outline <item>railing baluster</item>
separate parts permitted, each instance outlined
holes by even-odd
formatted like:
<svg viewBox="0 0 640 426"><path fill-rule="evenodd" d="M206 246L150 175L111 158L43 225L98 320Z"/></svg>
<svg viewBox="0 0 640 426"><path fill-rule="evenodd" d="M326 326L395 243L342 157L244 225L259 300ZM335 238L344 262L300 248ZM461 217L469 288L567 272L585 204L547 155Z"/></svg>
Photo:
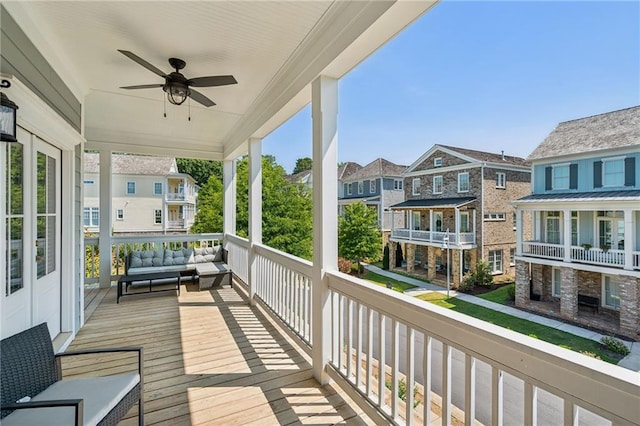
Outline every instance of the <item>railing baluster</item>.
<svg viewBox="0 0 640 426"><path fill-rule="evenodd" d="M362 305L356 302L355 305L355 340L356 357L355 374L355 384L356 388L360 389L361 384L362 364Z"/></svg>
<svg viewBox="0 0 640 426"><path fill-rule="evenodd" d="M378 407L382 410L385 404L386 380L385 337L386 333L385 326L385 317L382 313L378 311L378 349L379 353L378 366Z"/></svg>
<svg viewBox="0 0 640 426"><path fill-rule="evenodd" d="M564 426L577 426L578 422L577 407L570 401L566 399L564 401Z"/></svg>
<svg viewBox="0 0 640 426"><path fill-rule="evenodd" d="M491 401L492 405L492 417L491 421L493 426L502 426L503 422L503 372L496 367L497 366L492 366L492 397Z"/></svg>
<svg viewBox="0 0 640 426"><path fill-rule="evenodd" d="M367 356L366 379L366 394L367 398L372 398L373 367L373 310L369 307L367 307Z"/></svg>
<svg viewBox="0 0 640 426"><path fill-rule="evenodd" d="M476 400L475 393L476 377L475 373L476 365L476 359L469 354L465 354L465 425L470 426L474 424L475 416L475 406Z"/></svg>
<svg viewBox="0 0 640 426"><path fill-rule="evenodd" d="M399 323L393 317L391 320L391 337L392 341L391 352L392 359L391 374L391 412L393 420L397 420L399 415L398 408L398 403L399 397L398 393L399 373Z"/></svg>
<svg viewBox="0 0 640 426"><path fill-rule="evenodd" d="M452 351L450 346L442 341L442 407L441 409L442 413L441 424L444 426L449 426L451 423L451 355Z"/></svg>
<svg viewBox="0 0 640 426"><path fill-rule="evenodd" d="M414 406L414 392L415 382L414 345L415 341L414 334L414 329L408 326L407 325L406 348L406 389L405 398L406 406L405 421L407 426L410 426L414 424L413 408Z"/></svg>
<svg viewBox="0 0 640 426"><path fill-rule="evenodd" d="M428 426L432 424L431 397L431 392L432 372L431 363L432 341L431 336L424 334L423 367L423 412L424 424Z"/></svg>
<svg viewBox="0 0 640 426"><path fill-rule="evenodd" d="M349 380L351 379L352 369L352 357L353 337L352 314L352 308L353 302L350 298L346 298L346 329L345 331L347 339L346 356L346 375Z"/></svg>
<svg viewBox="0 0 640 426"><path fill-rule="evenodd" d="M534 387L532 383L525 381L524 386L524 426L537 426L537 387Z"/></svg>
<svg viewBox="0 0 640 426"><path fill-rule="evenodd" d="M343 362L344 360L344 343L345 341L344 336L345 314L345 296L339 294L338 307L338 316L339 320L338 331L338 343L339 347L338 358L338 370L343 371L345 366Z"/></svg>

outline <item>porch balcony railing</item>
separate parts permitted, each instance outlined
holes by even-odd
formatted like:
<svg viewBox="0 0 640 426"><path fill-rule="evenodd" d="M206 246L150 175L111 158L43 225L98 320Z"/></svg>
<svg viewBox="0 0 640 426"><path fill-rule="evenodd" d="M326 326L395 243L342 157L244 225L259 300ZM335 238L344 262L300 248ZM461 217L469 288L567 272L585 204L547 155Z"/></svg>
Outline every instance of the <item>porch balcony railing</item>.
<svg viewBox="0 0 640 426"><path fill-rule="evenodd" d="M471 232L461 232L461 233L418 230L413 230L405 228L394 228L391 233L392 238L410 241L422 242L439 243L439 244L443 243L445 236L449 236L449 244L458 245L466 245L475 244L475 233Z"/></svg>
<svg viewBox="0 0 640 426"><path fill-rule="evenodd" d="M637 424L637 408L640 402L640 382L633 372L568 350L386 289L342 273L328 271L328 300L331 309L324 326L329 329L329 363L325 368L331 378L352 397L388 419L391 424L432 424L432 404L438 405L444 419L449 419L454 410L464 424L474 424L476 419L485 424ZM312 334L312 263L259 244L253 246L253 265L249 265L251 248L247 240L233 235L224 235L229 264L237 278L247 284L250 270L254 275L256 300L276 316L304 342L308 352L314 343ZM221 234L189 235L189 239L162 236L145 244L196 244L203 240L220 240ZM117 238L114 247L131 244L131 238Z"/></svg>
<svg viewBox="0 0 640 426"><path fill-rule="evenodd" d="M564 257L564 246L560 244L555 244L539 242L528 241L522 243L522 254L527 255L552 259L562 260Z"/></svg>
<svg viewBox="0 0 640 426"><path fill-rule="evenodd" d="M121 275L125 274L125 258L132 250L153 250L158 248L169 249L176 249L190 247L212 246L222 243L222 234L216 233L212 234L200 234L166 235L149 236L145 235L127 236L111 236L111 274L110 281L118 280ZM85 257L85 284L96 283L99 281L100 258L99 243L99 236L92 237L84 237Z"/></svg>
<svg viewBox="0 0 640 426"><path fill-rule="evenodd" d="M166 196L166 200L169 201L183 201L186 199L186 195L183 193L167 193Z"/></svg>
<svg viewBox="0 0 640 426"><path fill-rule="evenodd" d="M577 246L571 246L571 259L572 261L609 266L614 266L623 267L625 263L625 255L624 250L611 250L605 251L599 248L584 249L583 247Z"/></svg>
<svg viewBox="0 0 640 426"><path fill-rule="evenodd" d="M185 221L184 219L180 219L178 220L171 220L167 221L167 227L170 228L184 228L185 226Z"/></svg>

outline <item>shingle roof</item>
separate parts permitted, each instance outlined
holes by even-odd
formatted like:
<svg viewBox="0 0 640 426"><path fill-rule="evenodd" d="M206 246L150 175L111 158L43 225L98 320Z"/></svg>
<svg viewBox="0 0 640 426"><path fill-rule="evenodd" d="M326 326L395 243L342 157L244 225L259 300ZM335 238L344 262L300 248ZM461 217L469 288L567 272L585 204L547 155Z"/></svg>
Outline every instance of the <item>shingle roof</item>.
<svg viewBox="0 0 640 426"><path fill-rule="evenodd" d="M113 174L148 175L155 175L162 176L174 173L178 173L175 158L171 157L143 156L137 155L112 154L111 163L111 169ZM99 153L84 153L85 173L99 173Z"/></svg>
<svg viewBox="0 0 640 426"><path fill-rule="evenodd" d="M533 160L592 151L636 145L640 145L640 105L629 108L564 122L560 123L531 154L528 159Z"/></svg>
<svg viewBox="0 0 640 426"><path fill-rule="evenodd" d="M341 165L338 169L338 180L342 180L347 178L350 176L355 172L361 169L363 167L359 164L354 162L347 162Z"/></svg>
<svg viewBox="0 0 640 426"><path fill-rule="evenodd" d="M375 177L401 177L407 166L398 165L382 158L378 158L355 172L348 176L348 180L358 180L367 179ZM342 179L345 180L344 176Z"/></svg>
<svg viewBox="0 0 640 426"><path fill-rule="evenodd" d="M286 180L291 183L308 183L311 179L312 171L310 170L304 170L306 171L299 172L295 174L287 175L285 177Z"/></svg>
<svg viewBox="0 0 640 426"><path fill-rule="evenodd" d="M518 157L505 155L501 153L493 153L452 146L438 144L438 146L442 147L483 162L502 163L506 163L519 166L528 166L529 164L526 159Z"/></svg>
<svg viewBox="0 0 640 426"><path fill-rule="evenodd" d="M627 200L631 201L636 200L640 200L640 190L625 190L623 191L599 191L575 193L563 193L541 194L532 194L521 198L515 201L518 202L528 202L551 201L563 201L572 202L592 200L605 201L609 200L614 201L622 201Z"/></svg>
<svg viewBox="0 0 640 426"><path fill-rule="evenodd" d="M409 200L390 206L392 208L412 208L410 207L418 208L425 207L423 208L432 207L457 207L468 203L476 200L476 197L455 197L453 198L441 198L419 199L413 199Z"/></svg>

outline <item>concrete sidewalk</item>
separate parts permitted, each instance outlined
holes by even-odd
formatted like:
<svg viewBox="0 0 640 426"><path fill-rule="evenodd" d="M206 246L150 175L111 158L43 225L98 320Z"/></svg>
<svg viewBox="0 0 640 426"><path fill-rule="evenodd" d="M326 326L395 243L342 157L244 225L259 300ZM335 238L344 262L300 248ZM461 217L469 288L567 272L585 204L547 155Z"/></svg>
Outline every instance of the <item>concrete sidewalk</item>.
<svg viewBox="0 0 640 426"><path fill-rule="evenodd" d="M605 335L597 332L556 320L493 302L474 296L450 290L450 295L466 302L478 305L516 317L520 318L563 331L578 336L599 342ZM403 275L384 270L375 266L365 264L365 268L377 274L384 276L416 286L416 288L404 291L404 293L411 296L415 296L434 291L442 293L446 293L446 289L430 283ZM618 365L631 370L640 371L640 342L634 342L624 341L631 352L628 356L621 360Z"/></svg>

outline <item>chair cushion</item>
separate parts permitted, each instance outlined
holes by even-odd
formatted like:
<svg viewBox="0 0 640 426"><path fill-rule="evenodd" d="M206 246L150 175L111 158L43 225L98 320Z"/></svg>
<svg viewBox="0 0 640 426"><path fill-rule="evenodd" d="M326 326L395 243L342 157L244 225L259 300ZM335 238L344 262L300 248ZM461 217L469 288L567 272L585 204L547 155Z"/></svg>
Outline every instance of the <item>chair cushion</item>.
<svg viewBox="0 0 640 426"><path fill-rule="evenodd" d="M193 252L193 248L184 248L186 249L170 250L164 250L164 257L163 266L178 265L186 265Z"/></svg>
<svg viewBox="0 0 640 426"><path fill-rule="evenodd" d="M141 381L138 373L129 373L103 377L86 377L62 380L55 383L36 396L32 397L31 401L59 400L64 399L84 399L84 410L83 425L97 425L124 397L130 391ZM43 408L16 410L2 420L2 426L25 425L74 425L75 411L71 406L61 408Z"/></svg>
<svg viewBox="0 0 640 426"><path fill-rule="evenodd" d="M194 249L194 262L197 263L213 262L215 258L215 251L216 247L212 247L198 248Z"/></svg>
<svg viewBox="0 0 640 426"><path fill-rule="evenodd" d="M130 252L130 259L129 268L149 267L154 266L162 266L164 258L164 250L161 249L157 250L135 251Z"/></svg>

